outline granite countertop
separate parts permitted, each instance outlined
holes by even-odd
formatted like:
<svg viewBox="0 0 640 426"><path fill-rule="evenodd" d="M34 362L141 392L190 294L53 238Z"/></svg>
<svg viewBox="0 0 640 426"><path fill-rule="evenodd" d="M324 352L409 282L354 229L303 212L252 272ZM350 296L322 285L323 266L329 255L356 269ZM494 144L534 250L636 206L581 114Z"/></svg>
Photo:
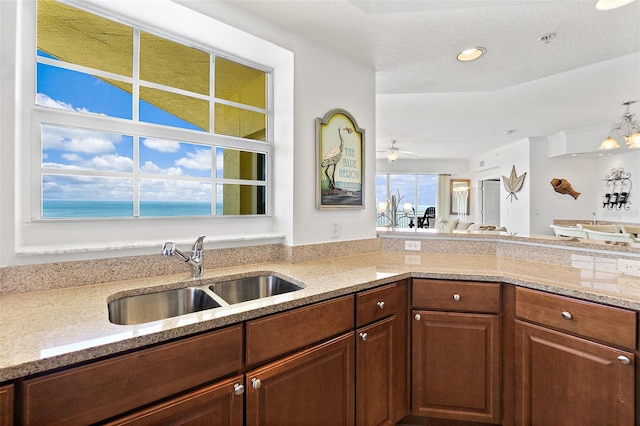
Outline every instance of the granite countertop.
<svg viewBox="0 0 640 426"><path fill-rule="evenodd" d="M615 259L593 255L584 257L570 267L489 255L380 251L371 253L298 263L275 262L207 270L202 279L193 280L184 274L114 282L53 290L1 296L0 304L0 382L6 381L88 360L227 325L411 277L504 282L640 311L640 278L617 273ZM157 290L207 284L226 278L248 276L265 272L282 275L303 286L302 290L272 297L138 325L116 325L109 322L106 303L118 297Z"/></svg>

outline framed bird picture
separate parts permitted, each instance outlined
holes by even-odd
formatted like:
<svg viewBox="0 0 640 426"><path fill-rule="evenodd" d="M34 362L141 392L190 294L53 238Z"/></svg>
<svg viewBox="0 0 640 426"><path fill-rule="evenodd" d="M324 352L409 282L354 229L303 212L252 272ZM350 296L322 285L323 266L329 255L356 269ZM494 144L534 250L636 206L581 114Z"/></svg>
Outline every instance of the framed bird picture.
<svg viewBox="0 0 640 426"><path fill-rule="evenodd" d="M353 116L347 111L343 109L333 109L322 117L316 118L316 143L317 147L316 164L316 172L317 180L316 189L317 209L364 209L363 197L364 189L364 145L365 131L359 127Z"/></svg>

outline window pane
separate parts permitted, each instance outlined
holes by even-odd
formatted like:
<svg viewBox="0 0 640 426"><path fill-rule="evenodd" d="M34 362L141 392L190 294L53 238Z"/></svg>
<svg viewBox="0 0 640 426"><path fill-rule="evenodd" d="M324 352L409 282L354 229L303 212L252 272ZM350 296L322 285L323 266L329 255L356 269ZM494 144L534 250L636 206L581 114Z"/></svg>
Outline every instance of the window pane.
<svg viewBox="0 0 640 426"><path fill-rule="evenodd" d="M217 199L216 214L221 215L261 215L266 214L266 188L263 186L230 184L217 184Z"/></svg>
<svg viewBox="0 0 640 426"><path fill-rule="evenodd" d="M89 13L52 0L38 0L37 30L37 48L48 56L64 61L131 77L132 73L133 43L133 28Z"/></svg>
<svg viewBox="0 0 640 426"><path fill-rule="evenodd" d="M437 176L438 175L433 174L429 175L418 175L418 211L423 214L427 207L436 207L436 202Z"/></svg>
<svg viewBox="0 0 640 426"><path fill-rule="evenodd" d="M266 141L266 114L255 112L221 104L215 104L215 133L262 141Z"/></svg>
<svg viewBox="0 0 640 426"><path fill-rule="evenodd" d="M42 218L93 218L116 217L131 217L133 213L133 202L132 179L126 178L114 178L83 176L51 175L44 174L42 178L43 196L42 203Z"/></svg>
<svg viewBox="0 0 640 426"><path fill-rule="evenodd" d="M132 98L131 94L132 88L131 84L108 79L101 79L88 74L42 64L37 64L37 87L36 104L47 107L87 113L97 114L126 119L132 119Z"/></svg>
<svg viewBox="0 0 640 426"><path fill-rule="evenodd" d="M266 109L266 91L267 73L220 57L216 57L215 62L215 97L256 107Z"/></svg>
<svg viewBox="0 0 640 426"><path fill-rule="evenodd" d="M209 96L210 86L210 55L202 51L141 31L140 36L140 79Z"/></svg>
<svg viewBox="0 0 640 426"><path fill-rule="evenodd" d="M211 215L212 184L207 182L181 181L140 179L140 216L194 216Z"/></svg>
<svg viewBox="0 0 640 426"><path fill-rule="evenodd" d="M266 155L263 153L248 152L231 149L217 148L217 178L255 180L266 181Z"/></svg>
<svg viewBox="0 0 640 426"><path fill-rule="evenodd" d="M415 183L415 175L390 175L390 195L394 195L398 200L398 191L400 197L403 197L399 202L398 211L402 212L404 203L414 203Z"/></svg>
<svg viewBox="0 0 640 426"><path fill-rule="evenodd" d="M132 136L47 125L42 125L42 167L53 169L110 171L117 172L133 172L133 140Z"/></svg>
<svg viewBox="0 0 640 426"><path fill-rule="evenodd" d="M210 178L212 174L212 147L206 146L179 142L173 140L149 138L140 138L140 172L146 174L203 177Z"/></svg>
<svg viewBox="0 0 640 426"><path fill-rule="evenodd" d="M204 100L146 87L140 87L140 102L139 107L140 121L188 129L203 131L209 131L209 102Z"/></svg>

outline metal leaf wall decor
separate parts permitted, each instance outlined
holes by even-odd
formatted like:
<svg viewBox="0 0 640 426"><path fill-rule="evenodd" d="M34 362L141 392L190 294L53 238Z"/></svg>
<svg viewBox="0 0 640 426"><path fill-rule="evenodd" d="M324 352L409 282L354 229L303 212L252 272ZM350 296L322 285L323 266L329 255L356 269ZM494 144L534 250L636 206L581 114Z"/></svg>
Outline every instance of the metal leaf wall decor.
<svg viewBox="0 0 640 426"><path fill-rule="evenodd" d="M519 176L517 176L515 165L513 165L511 172L510 177L502 176L504 188L510 194L505 198L510 198L511 203L513 200L513 198L518 199L515 193L521 190L523 185L526 174L526 172Z"/></svg>

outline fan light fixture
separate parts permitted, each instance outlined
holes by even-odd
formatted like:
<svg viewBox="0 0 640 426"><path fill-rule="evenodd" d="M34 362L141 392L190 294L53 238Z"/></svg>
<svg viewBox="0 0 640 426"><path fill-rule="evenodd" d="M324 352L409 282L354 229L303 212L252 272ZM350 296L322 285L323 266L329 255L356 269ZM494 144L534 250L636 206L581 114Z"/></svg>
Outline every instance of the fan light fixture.
<svg viewBox="0 0 640 426"><path fill-rule="evenodd" d="M389 162L392 162L398 159L400 154L400 150L395 146L396 141L392 140L391 142L392 144L390 148L385 152L385 154Z"/></svg>
<svg viewBox="0 0 640 426"><path fill-rule="evenodd" d="M635 114L631 114L629 110L630 105L637 101L631 101L623 103L626 107L625 113L620 118L620 122L614 123L608 136L600 145L599 149L606 150L619 148L620 146L614 138L614 136L623 137L629 148L640 148L640 127L637 121L634 121Z"/></svg>

